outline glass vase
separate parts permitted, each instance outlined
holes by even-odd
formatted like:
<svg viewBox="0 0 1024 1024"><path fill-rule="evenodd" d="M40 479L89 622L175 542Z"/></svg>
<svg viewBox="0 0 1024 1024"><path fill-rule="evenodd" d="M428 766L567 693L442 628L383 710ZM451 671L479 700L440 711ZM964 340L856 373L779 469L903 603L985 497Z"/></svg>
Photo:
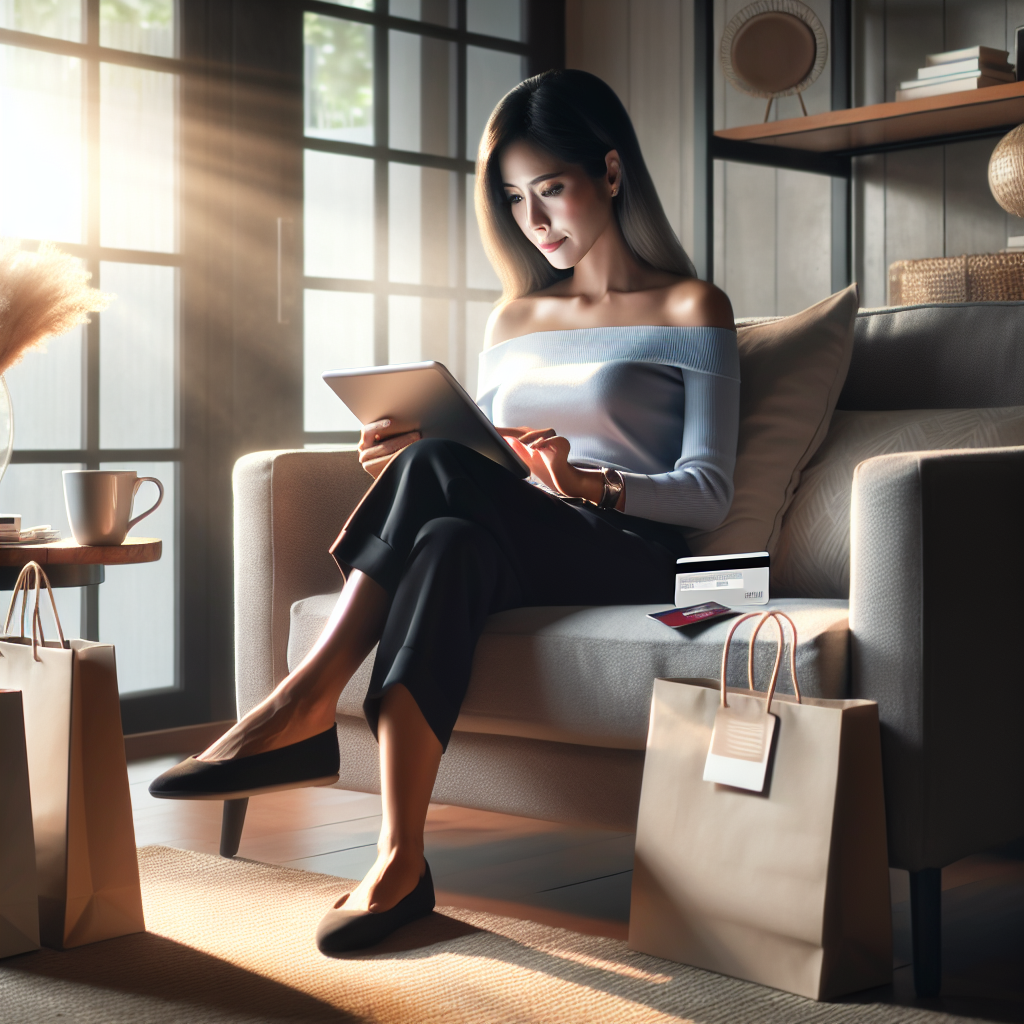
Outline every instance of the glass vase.
<svg viewBox="0 0 1024 1024"><path fill-rule="evenodd" d="M14 442L14 421L12 400L5 377L0 374L0 482L6 472L12 458Z"/></svg>

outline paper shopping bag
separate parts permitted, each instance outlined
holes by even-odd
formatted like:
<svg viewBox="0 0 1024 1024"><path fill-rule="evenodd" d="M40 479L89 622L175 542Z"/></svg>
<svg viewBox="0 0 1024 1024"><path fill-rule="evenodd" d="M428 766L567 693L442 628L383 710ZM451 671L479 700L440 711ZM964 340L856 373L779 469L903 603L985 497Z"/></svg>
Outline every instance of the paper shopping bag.
<svg viewBox="0 0 1024 1024"><path fill-rule="evenodd" d="M40 936L42 944L60 949L145 930L119 704L114 651L112 645L64 639L47 579L38 564L29 562L19 578L0 640L0 687L22 691L38 877ZM40 586L44 583L57 624L59 640L45 641L39 607ZM19 593L22 598L21 635L8 635ZM30 636L25 636L25 613L34 589Z"/></svg>
<svg viewBox="0 0 1024 1024"><path fill-rule="evenodd" d="M774 694L783 638L768 694L753 691L753 636L748 661L748 689L725 687L729 642L742 619L736 621L725 645L721 679L657 679L655 683L638 821L628 944L637 950L819 1000L891 982L891 922L877 704L871 701L800 698L795 672L795 626L790 659L795 695ZM712 739L729 707L747 724L775 715L769 753L761 791L747 769L736 774L754 789L704 779L716 772ZM736 752L752 761L762 753L753 743ZM719 741L718 757L730 754Z"/></svg>
<svg viewBox="0 0 1024 1024"><path fill-rule="evenodd" d="M0 958L39 949L39 932L35 851L21 692L0 689Z"/></svg>

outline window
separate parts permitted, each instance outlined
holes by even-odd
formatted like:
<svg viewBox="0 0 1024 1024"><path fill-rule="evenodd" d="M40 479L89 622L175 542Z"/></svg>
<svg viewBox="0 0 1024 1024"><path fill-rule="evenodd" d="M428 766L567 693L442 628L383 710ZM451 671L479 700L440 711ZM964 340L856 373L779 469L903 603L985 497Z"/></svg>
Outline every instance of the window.
<svg viewBox="0 0 1024 1024"><path fill-rule="evenodd" d="M22 238L25 248L50 239L85 263L97 288L117 296L108 309L72 335L51 340L45 353L33 352L7 375L15 412L15 455L0 488L0 506L23 515L24 526L47 522L70 537L63 503L62 468L128 468L159 477L167 490L164 504L134 533L163 538L163 559L148 565L108 568L104 585L56 591L66 633L115 642L122 693L167 692L177 687L178 584L177 573L180 442L178 421L181 246L179 242L179 96L183 66L178 57L175 0L0 0L0 234ZM143 485L136 507L145 509L155 497Z"/></svg>
<svg viewBox="0 0 1024 1024"><path fill-rule="evenodd" d="M320 378L325 369L434 359L442 362L473 393L484 324L501 288L481 248L473 208L474 165L477 145L490 112L502 95L526 77L525 3L512 0L353 0L348 3L304 3L304 26L303 393L303 422L306 444L349 442L358 438L358 424Z"/></svg>

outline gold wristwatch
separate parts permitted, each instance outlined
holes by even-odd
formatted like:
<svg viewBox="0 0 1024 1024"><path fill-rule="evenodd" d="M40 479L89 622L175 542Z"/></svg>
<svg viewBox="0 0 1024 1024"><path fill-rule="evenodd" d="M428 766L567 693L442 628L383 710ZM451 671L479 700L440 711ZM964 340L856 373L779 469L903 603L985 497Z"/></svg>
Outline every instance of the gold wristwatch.
<svg viewBox="0 0 1024 1024"><path fill-rule="evenodd" d="M602 468L603 483L603 492L597 507L603 509L615 509L624 488L624 482L620 473L616 470L606 467Z"/></svg>

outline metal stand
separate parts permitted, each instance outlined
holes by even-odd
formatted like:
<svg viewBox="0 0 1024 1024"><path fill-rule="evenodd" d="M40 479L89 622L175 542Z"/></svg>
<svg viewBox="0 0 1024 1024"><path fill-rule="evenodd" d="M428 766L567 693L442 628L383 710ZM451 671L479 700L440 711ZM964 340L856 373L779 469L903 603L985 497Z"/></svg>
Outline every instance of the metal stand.
<svg viewBox="0 0 1024 1024"><path fill-rule="evenodd" d="M221 837L219 853L222 857L231 858L237 854L244 825L248 802L248 798L224 800Z"/></svg>
<svg viewBox="0 0 1024 1024"><path fill-rule="evenodd" d="M929 868L909 873L911 904L911 916L913 955L913 967L915 991L920 998L938 995L941 985L941 868Z"/></svg>

